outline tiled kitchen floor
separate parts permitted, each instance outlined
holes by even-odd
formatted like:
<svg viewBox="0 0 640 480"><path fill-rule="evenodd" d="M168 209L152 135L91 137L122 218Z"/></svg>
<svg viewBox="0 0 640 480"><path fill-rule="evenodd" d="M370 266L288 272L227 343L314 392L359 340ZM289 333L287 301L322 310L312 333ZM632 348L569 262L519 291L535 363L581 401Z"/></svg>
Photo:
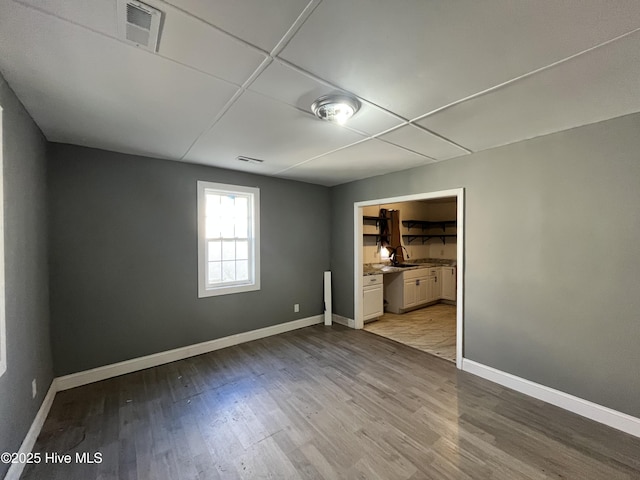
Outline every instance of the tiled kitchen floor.
<svg viewBox="0 0 640 480"><path fill-rule="evenodd" d="M403 314L386 313L376 321L365 324L364 330L396 341L448 360L455 363L456 357L456 307L452 305L438 304Z"/></svg>

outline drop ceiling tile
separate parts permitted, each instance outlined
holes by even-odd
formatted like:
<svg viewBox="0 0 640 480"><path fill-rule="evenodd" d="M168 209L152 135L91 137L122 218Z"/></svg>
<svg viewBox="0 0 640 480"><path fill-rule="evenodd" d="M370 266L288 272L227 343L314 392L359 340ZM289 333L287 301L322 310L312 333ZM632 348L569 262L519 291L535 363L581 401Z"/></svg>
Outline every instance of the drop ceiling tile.
<svg viewBox="0 0 640 480"><path fill-rule="evenodd" d="M384 135L379 138L399 146L401 146L432 158L436 160L443 160L467 154L468 152L420 128L413 125L407 125Z"/></svg>
<svg viewBox="0 0 640 480"><path fill-rule="evenodd" d="M227 0L167 0L173 5L190 12L215 26L267 51L271 51L285 34L301 13L309 2L308 0L278 0L272 1L254 0L231 1Z"/></svg>
<svg viewBox="0 0 640 480"><path fill-rule="evenodd" d="M638 92L638 81L640 77L640 31L630 36L523 79L493 92L462 103L423 119L420 124L474 150L481 150L612 118L640 111L640 96Z"/></svg>
<svg viewBox="0 0 640 480"><path fill-rule="evenodd" d="M114 38L118 36L117 21L117 0L106 1L102 0L13 0L19 3L26 5L93 30L97 32L101 32Z"/></svg>
<svg viewBox="0 0 640 480"><path fill-rule="evenodd" d="M636 0L623 0L612 3L599 0L541 0L533 2L515 2L511 0L495 0L479 2L475 0L410 2L410 6L399 8L396 3L383 0L324 0L312 14L281 54L282 58L302 68L384 108L411 119L579 52L637 28L640 23L640 3Z"/></svg>
<svg viewBox="0 0 640 480"><path fill-rule="evenodd" d="M238 89L234 85L181 66L162 58L34 10L12 4L10 21L5 21L6 15L0 15L0 69L26 108L49 140L133 153L139 153L168 158L180 158L198 133L202 131ZM22 25L33 25L31 29L24 29Z"/></svg>
<svg viewBox="0 0 640 480"><path fill-rule="evenodd" d="M158 53L172 59L236 84L241 85L256 69L266 58L265 54L229 36L194 18L183 13L159 0L146 0L149 4L165 13Z"/></svg>
<svg viewBox="0 0 640 480"><path fill-rule="evenodd" d="M260 75L250 86L250 90L257 92L272 98L286 103L297 108L310 112L310 107L314 100L320 96L328 93L332 93L335 89L316 79L305 75L293 69L277 60L274 60Z"/></svg>
<svg viewBox="0 0 640 480"><path fill-rule="evenodd" d="M411 168L433 162L432 160L376 139L370 139L360 143L314 159L283 172L277 174L281 177L333 186L351 181Z"/></svg>
<svg viewBox="0 0 640 480"><path fill-rule="evenodd" d="M265 54L237 40L190 15L160 0L145 0L145 2L163 13L158 54L181 63L239 85L245 81L266 58ZM107 35L118 41L118 21L117 0L24 0L25 4L33 6L54 16Z"/></svg>
<svg viewBox="0 0 640 480"><path fill-rule="evenodd" d="M251 86L250 89L306 111L311 112L311 105L318 97L331 93L346 93L330 86L321 80L302 73L275 59ZM369 104L363 104L358 112L348 123L348 127L369 135L374 135L399 125L404 121L381 109Z"/></svg>
<svg viewBox="0 0 640 480"><path fill-rule="evenodd" d="M194 145L190 152L185 156L185 160L227 168L237 169L240 163L235 158L240 155L265 160L259 167L259 171L265 173L273 173L315 156L361 140L363 136L343 128L319 120L290 106L247 90L212 129L204 134Z"/></svg>

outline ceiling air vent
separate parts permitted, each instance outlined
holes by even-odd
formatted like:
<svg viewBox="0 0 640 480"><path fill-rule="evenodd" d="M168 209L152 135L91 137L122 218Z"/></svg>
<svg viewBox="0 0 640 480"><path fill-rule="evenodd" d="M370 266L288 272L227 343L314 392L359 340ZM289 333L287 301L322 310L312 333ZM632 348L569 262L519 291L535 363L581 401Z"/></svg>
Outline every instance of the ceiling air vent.
<svg viewBox="0 0 640 480"><path fill-rule="evenodd" d="M162 12L144 3L133 0L118 0L119 33L121 38L140 47L154 52L157 50Z"/></svg>

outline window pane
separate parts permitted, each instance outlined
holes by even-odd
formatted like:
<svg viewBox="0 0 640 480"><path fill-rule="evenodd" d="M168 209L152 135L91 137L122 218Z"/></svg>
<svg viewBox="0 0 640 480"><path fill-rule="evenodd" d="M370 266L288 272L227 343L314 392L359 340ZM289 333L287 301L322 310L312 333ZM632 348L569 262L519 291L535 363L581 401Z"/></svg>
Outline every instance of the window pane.
<svg viewBox="0 0 640 480"><path fill-rule="evenodd" d="M248 241L237 241L236 244L236 259L248 259Z"/></svg>
<svg viewBox="0 0 640 480"><path fill-rule="evenodd" d="M220 202L220 196L215 194L207 193L206 196L206 209L207 215L213 215Z"/></svg>
<svg viewBox="0 0 640 480"><path fill-rule="evenodd" d="M220 234L219 221L214 217L207 216L205 221L205 225L206 233L205 231L206 238L220 238Z"/></svg>
<svg viewBox="0 0 640 480"><path fill-rule="evenodd" d="M248 197L246 196L237 196L235 199L236 211L236 215L239 216L247 216L248 212L247 213L248 203Z"/></svg>
<svg viewBox="0 0 640 480"><path fill-rule="evenodd" d="M223 261L222 264L222 281L225 282L231 281L235 281L235 261Z"/></svg>
<svg viewBox="0 0 640 480"><path fill-rule="evenodd" d="M248 238L248 218L249 214L248 207L248 197L236 197L235 220L235 234L237 238Z"/></svg>
<svg viewBox="0 0 640 480"><path fill-rule="evenodd" d="M234 238L234 223L233 218L225 213L220 219L219 227L222 238Z"/></svg>
<svg viewBox="0 0 640 480"><path fill-rule="evenodd" d="M236 262L236 280L241 281L245 281L249 279L248 265L248 261L246 260L241 260Z"/></svg>
<svg viewBox="0 0 640 480"><path fill-rule="evenodd" d="M236 197L235 206L235 216L238 218L247 218L248 214L248 198L244 196L240 197Z"/></svg>
<svg viewBox="0 0 640 480"><path fill-rule="evenodd" d="M234 195L226 194L225 195L221 195L221 204L223 208L223 210L228 211L229 209L233 209L235 203L235 199Z"/></svg>
<svg viewBox="0 0 640 480"><path fill-rule="evenodd" d="M211 202L207 204L207 215L214 219L217 222L221 216L223 211L223 207L221 203L221 195L211 195L211 197L215 198L215 201L211 201Z"/></svg>
<svg viewBox="0 0 640 480"><path fill-rule="evenodd" d="M221 262L208 262L208 283L211 284L216 283L220 283L222 279L221 268Z"/></svg>
<svg viewBox="0 0 640 480"><path fill-rule="evenodd" d="M234 205L234 201L232 197L228 196L221 197L221 209L220 213L222 224L233 224ZM225 234L226 237L231 235Z"/></svg>
<svg viewBox="0 0 640 480"><path fill-rule="evenodd" d="M215 194L206 194L206 210L205 214L206 222L205 229L206 227L206 238L220 238L219 220L220 202L220 196Z"/></svg>
<svg viewBox="0 0 640 480"><path fill-rule="evenodd" d="M235 241L226 241L222 242L222 259L225 260L235 260L236 256L235 255Z"/></svg>
<svg viewBox="0 0 640 480"><path fill-rule="evenodd" d="M246 218L244 217L238 217L237 219L236 217L235 228L235 237L238 238L248 238L248 223Z"/></svg>
<svg viewBox="0 0 640 480"><path fill-rule="evenodd" d="M222 258L221 254L222 246L222 241L208 241L208 261L220 261Z"/></svg>

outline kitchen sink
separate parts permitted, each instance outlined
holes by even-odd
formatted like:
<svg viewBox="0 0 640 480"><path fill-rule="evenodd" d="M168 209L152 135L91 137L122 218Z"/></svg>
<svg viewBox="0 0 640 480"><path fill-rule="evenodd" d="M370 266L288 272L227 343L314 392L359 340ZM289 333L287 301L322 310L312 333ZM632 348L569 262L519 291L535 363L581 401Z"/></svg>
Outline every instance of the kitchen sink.
<svg viewBox="0 0 640 480"><path fill-rule="evenodd" d="M418 264L405 264L407 263L403 264L393 265L393 267L400 268L407 268L421 266Z"/></svg>

